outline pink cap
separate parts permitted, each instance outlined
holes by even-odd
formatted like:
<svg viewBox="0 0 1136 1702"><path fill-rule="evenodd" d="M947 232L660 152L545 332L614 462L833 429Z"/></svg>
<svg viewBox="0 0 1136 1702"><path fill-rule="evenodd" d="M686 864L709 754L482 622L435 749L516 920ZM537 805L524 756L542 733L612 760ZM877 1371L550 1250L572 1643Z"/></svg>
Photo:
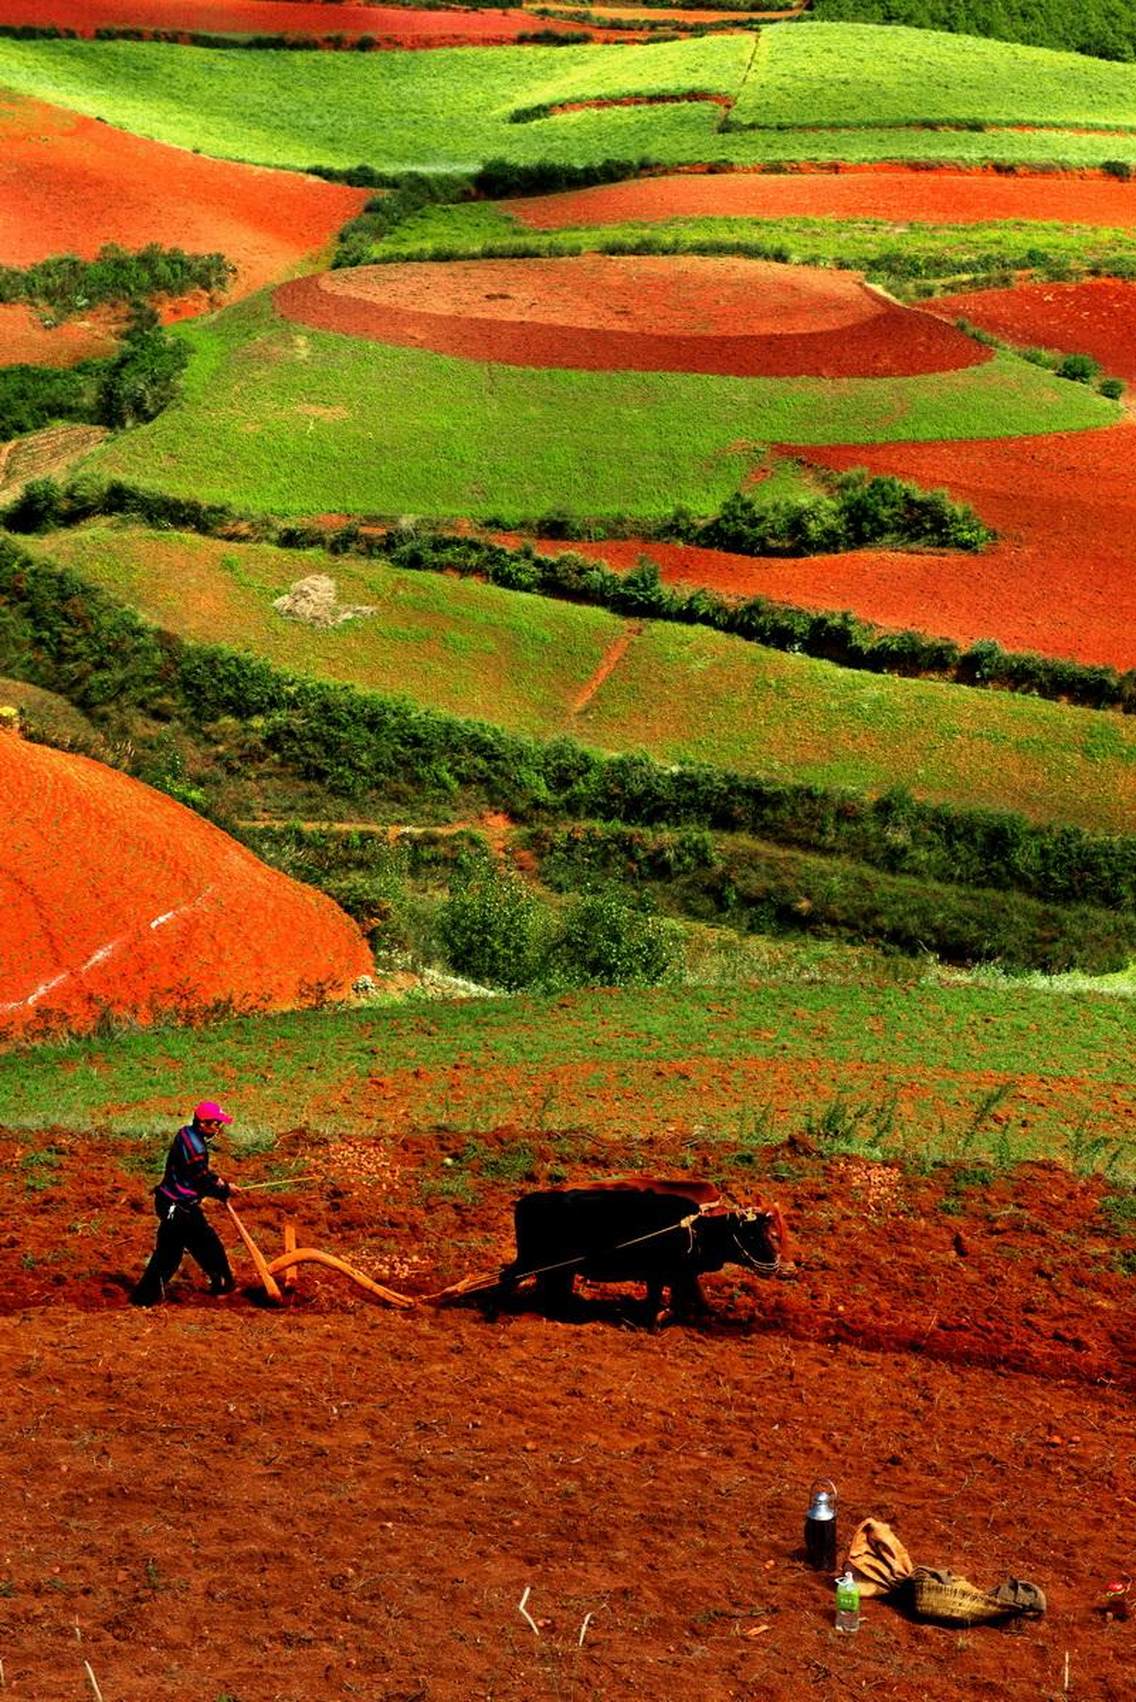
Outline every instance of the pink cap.
<svg viewBox="0 0 1136 1702"><path fill-rule="evenodd" d="M193 1112L194 1120L199 1122L210 1120L216 1121L224 1125L230 1125L234 1119L220 1108L216 1102L206 1101L198 1104Z"/></svg>

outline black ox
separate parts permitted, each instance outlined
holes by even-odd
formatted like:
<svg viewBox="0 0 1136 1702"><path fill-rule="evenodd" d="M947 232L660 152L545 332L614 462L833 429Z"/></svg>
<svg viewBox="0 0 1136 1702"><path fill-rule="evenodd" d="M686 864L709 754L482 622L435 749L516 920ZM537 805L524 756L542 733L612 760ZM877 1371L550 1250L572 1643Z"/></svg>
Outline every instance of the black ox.
<svg viewBox="0 0 1136 1702"><path fill-rule="evenodd" d="M502 1269L490 1304L495 1308L528 1278L536 1282L536 1305L543 1310L563 1313L571 1309L576 1277L602 1282L646 1284L648 1316L654 1321L662 1314L664 1292L669 1288L674 1312L707 1311L698 1278L731 1262L767 1277L780 1271L787 1244L784 1223L778 1208L730 1209L710 1183L641 1177L581 1187L556 1188L521 1196L515 1205L516 1259Z"/></svg>

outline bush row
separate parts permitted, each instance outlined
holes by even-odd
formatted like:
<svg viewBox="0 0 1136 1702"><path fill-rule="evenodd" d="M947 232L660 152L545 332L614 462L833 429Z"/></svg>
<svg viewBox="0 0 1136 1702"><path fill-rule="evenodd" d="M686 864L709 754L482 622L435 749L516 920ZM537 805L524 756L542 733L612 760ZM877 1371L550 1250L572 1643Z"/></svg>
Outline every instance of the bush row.
<svg viewBox="0 0 1136 1702"><path fill-rule="evenodd" d="M1017 890L1053 903L1086 903L1120 911L1136 907L1136 836L1105 837L1070 827L1034 825L1011 813L954 809L917 801L902 790L875 799L814 785L775 783L701 765L667 767L642 755L607 756L562 738L547 743L342 685L296 680L259 659L155 630L72 573L33 559L8 540L0 540L0 670L58 692L89 712L119 701L204 732L227 718L245 723L245 761L275 763L348 799L379 791L386 797L456 801L465 793L527 821L576 818L745 832L782 845L846 857L891 873L957 885Z"/></svg>
<svg viewBox="0 0 1136 1702"><path fill-rule="evenodd" d="M630 882L655 894L662 905L694 920L724 921L741 930L765 934L804 933L886 946L915 956L931 952L946 962L964 965L993 961L1012 971L1108 973L1125 968L1136 949L1136 916L1081 904L1057 906L1015 893L995 893L889 874L836 857L821 857L746 840L720 840L700 830L660 833L612 825L578 825L527 830L524 845L537 856L541 879L556 891L576 891L603 881Z"/></svg>
<svg viewBox="0 0 1136 1702"><path fill-rule="evenodd" d="M1136 670L1125 671L1027 652L1007 652L993 640L981 640L965 648L949 638L876 626L849 613L804 610L760 597L734 601L710 589L664 585L657 566L644 556L635 570L624 575L570 551L554 557L537 554L528 543L512 550L482 538L395 526L385 531L350 523L331 533L317 526L238 516L230 508L145 490L117 480L104 484L81 478L61 487L49 479L31 482L0 516L10 532L32 533L77 523L100 514L126 515L149 526L269 542L281 547L385 558L399 568L480 577L497 586L606 608L618 614L704 626L774 649L807 655L858 670L912 677L933 676L969 687L1011 690L1093 709L1136 713ZM583 537L586 526L562 511L534 520L534 528L544 536ZM680 535L690 516L680 509L659 526L660 535Z"/></svg>
<svg viewBox="0 0 1136 1702"><path fill-rule="evenodd" d="M902 549L914 547L976 551L991 543L994 535L968 505L953 501L944 490L925 491L892 476L871 476L863 470L852 470L834 479L830 490L760 505L740 491L728 498L717 515L703 523L682 514L673 515L666 536L695 545L755 556L829 553L874 546Z"/></svg>
<svg viewBox="0 0 1136 1702"><path fill-rule="evenodd" d="M23 268L0 265L0 303L25 302L50 309L57 317L65 317L95 305L179 297L198 289L213 294L224 292L237 271L222 253L194 254L152 243L134 252L112 244L104 245L93 260L84 260L74 255L53 256Z"/></svg>
<svg viewBox="0 0 1136 1702"><path fill-rule="evenodd" d="M374 246L404 221L427 205L454 202L471 198L474 192L470 178L444 175L431 176L418 173L407 173L388 179L389 186L383 194L367 201L361 212L339 230L332 262L333 269L367 264L374 260Z"/></svg>

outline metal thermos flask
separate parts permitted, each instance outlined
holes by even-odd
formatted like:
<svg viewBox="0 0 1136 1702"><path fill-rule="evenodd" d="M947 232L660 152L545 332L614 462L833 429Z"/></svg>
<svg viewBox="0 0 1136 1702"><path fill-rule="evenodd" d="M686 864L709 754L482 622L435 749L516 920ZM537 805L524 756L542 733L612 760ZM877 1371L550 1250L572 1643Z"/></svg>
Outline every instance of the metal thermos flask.
<svg viewBox="0 0 1136 1702"><path fill-rule="evenodd" d="M816 1480L810 1490L810 1500L804 1523L804 1543L807 1563L816 1570L833 1574L836 1570L837 1544L837 1491L831 1480Z"/></svg>

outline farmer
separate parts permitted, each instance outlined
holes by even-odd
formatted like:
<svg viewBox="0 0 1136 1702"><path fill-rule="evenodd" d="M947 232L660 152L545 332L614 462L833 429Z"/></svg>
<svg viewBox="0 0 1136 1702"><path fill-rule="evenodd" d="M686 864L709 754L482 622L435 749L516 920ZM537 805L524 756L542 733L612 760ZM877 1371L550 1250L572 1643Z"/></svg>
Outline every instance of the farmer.
<svg viewBox="0 0 1136 1702"><path fill-rule="evenodd" d="M224 1200L235 1190L210 1168L209 1144L220 1128L234 1120L213 1101L198 1103L190 1123L179 1130L168 1152L163 1178L153 1192L158 1225L155 1249L143 1274L130 1298L133 1305L152 1306L164 1297L165 1288L188 1251L210 1279L210 1294L225 1297L234 1290L234 1279L222 1242L202 1211L202 1199L207 1196Z"/></svg>

